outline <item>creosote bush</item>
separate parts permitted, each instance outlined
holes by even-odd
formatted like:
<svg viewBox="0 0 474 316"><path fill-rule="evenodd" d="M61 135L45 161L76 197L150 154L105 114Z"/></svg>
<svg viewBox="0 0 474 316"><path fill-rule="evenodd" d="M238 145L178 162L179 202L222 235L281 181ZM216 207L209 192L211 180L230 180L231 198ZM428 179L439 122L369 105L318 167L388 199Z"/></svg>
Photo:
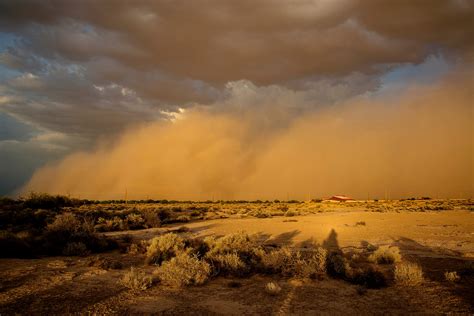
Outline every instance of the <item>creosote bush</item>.
<svg viewBox="0 0 474 316"><path fill-rule="evenodd" d="M169 285L179 287L191 285L200 285L205 283L209 278L211 271L211 267L207 262L200 260L195 256L183 252L172 258L171 260L163 262L161 266L156 269L155 273L162 282Z"/></svg>
<svg viewBox="0 0 474 316"><path fill-rule="evenodd" d="M423 275L422 268L418 264L414 263L406 262L402 262L396 266L394 271L395 281L400 284L405 285L415 285L420 284L423 280Z"/></svg>
<svg viewBox="0 0 474 316"><path fill-rule="evenodd" d="M164 261L168 260L175 256L180 252L184 251L185 247L184 239L173 233L169 233L153 238L150 244L147 248L146 257L146 264L160 264Z"/></svg>
<svg viewBox="0 0 474 316"><path fill-rule="evenodd" d="M373 252L368 258L369 261L372 262L379 264L389 264L396 263L401 261L401 256L399 248L397 247L380 246L380 247Z"/></svg>
<svg viewBox="0 0 474 316"><path fill-rule="evenodd" d="M60 254L69 255L84 255L90 252L98 252L107 249L111 246L107 239L100 237L94 231L92 223L85 221L80 221L73 213L64 213L56 216L53 222L47 225L42 237L42 251L48 254L56 255Z"/></svg>
<svg viewBox="0 0 474 316"><path fill-rule="evenodd" d="M327 261L327 273L331 276L337 278L346 278L351 269L349 263L345 257L339 252L333 251L328 254Z"/></svg>
<svg viewBox="0 0 474 316"><path fill-rule="evenodd" d="M281 287L275 282L270 282L266 284L265 289L266 292L271 295L276 295L280 293L281 291Z"/></svg>
<svg viewBox="0 0 474 316"><path fill-rule="evenodd" d="M133 267L126 273L125 274L121 280L121 284L131 289L136 290L145 290L151 287L153 283L153 281L152 277L148 275L144 272L138 270Z"/></svg>
<svg viewBox="0 0 474 316"><path fill-rule="evenodd" d="M287 276L296 276L306 278L313 278L326 273L327 250L323 248L318 247L309 251L302 252L284 246L283 248L277 249L267 252L263 251L259 252L260 262L264 272L271 273L278 273Z"/></svg>
<svg viewBox="0 0 474 316"><path fill-rule="evenodd" d="M214 273L228 273L240 276L242 276L250 272L252 268L259 259L256 253L260 248L260 247L254 238L246 233L242 232L231 234L219 238L209 237L204 240L208 248L205 259L212 263L214 269Z"/></svg>
<svg viewBox="0 0 474 316"><path fill-rule="evenodd" d="M247 267L245 263L241 259L237 253L229 253L225 254L215 254L207 256L206 259L211 262L215 273L224 274L230 274L239 276L247 273Z"/></svg>
<svg viewBox="0 0 474 316"><path fill-rule="evenodd" d="M460 279L460 277L456 271L451 271L453 272L445 272L445 274L444 275L446 280L450 282L458 282Z"/></svg>

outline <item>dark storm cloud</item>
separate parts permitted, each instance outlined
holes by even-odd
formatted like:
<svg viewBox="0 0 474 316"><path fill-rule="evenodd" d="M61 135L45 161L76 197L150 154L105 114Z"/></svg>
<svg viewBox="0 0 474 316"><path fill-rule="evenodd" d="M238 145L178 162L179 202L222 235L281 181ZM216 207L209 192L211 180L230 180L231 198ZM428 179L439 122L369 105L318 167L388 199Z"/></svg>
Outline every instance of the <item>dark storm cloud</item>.
<svg viewBox="0 0 474 316"><path fill-rule="evenodd" d="M299 89L309 89L313 77L337 79L357 72L373 77L399 63L419 63L432 53L443 51L467 54L471 49L473 6L471 2L459 0L455 1L371 1L342 0L338 1L181 1L47 1L21 0L0 2L0 29L16 36L15 44L0 53L0 62L7 67L36 76L36 86L8 83L10 93L22 96L24 102L10 103L6 110L51 129L62 130L61 123L56 124L44 120L53 113L60 113L56 119L66 118L64 132L101 129L106 132L115 130L128 123L119 117L129 118L131 122L149 119L151 108L156 110L154 116L159 116L159 110L175 111L195 103L209 103L222 96L224 85L230 81L245 79L259 85L279 84ZM99 94L95 86L117 85L132 91L138 101L135 109L123 105L122 96ZM108 104L118 104L109 115L101 115L101 109L110 110ZM102 125L96 126L93 117L101 116ZM374 85L362 88L359 93L372 89L377 85L371 78ZM32 107L32 103L53 104L45 107ZM78 122L70 122L76 116Z"/></svg>
<svg viewBox="0 0 474 316"><path fill-rule="evenodd" d="M331 105L336 106L351 98L375 91L380 88L384 73L402 65L418 65L431 56L439 56L450 65L462 67L472 63L474 30L473 24L474 4L466 0L384 0L299 0L295 1L273 0L131 1L126 0L82 1L52 0L2 0L0 7L0 109L47 135L57 135L52 138L36 138L29 142L10 144L6 148L30 148L34 151L53 150L43 157L57 157L58 153L77 148L89 147L99 138L115 137L123 131L147 122L180 117L183 110L204 106L211 112L233 114L245 107L246 120L264 122L264 124L248 124L255 127L285 128L297 116Z"/></svg>

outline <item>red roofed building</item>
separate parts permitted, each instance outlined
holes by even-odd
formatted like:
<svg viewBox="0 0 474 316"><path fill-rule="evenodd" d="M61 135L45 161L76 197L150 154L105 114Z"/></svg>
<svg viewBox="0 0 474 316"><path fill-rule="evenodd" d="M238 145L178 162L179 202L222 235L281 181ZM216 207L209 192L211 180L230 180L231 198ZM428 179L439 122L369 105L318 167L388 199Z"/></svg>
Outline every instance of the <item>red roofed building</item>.
<svg viewBox="0 0 474 316"><path fill-rule="evenodd" d="M329 198L328 199L328 200L335 201L339 201L343 202L348 201L353 201L353 199L349 197L342 195L335 195Z"/></svg>

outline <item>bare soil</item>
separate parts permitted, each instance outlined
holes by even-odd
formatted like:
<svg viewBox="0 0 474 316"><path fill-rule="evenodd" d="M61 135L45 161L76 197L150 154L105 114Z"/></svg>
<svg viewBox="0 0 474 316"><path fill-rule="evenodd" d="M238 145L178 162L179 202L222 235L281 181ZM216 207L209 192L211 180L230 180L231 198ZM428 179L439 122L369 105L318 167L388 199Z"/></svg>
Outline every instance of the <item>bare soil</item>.
<svg viewBox="0 0 474 316"><path fill-rule="evenodd" d="M86 257L54 257L35 259L0 259L0 315L22 314L27 315L77 314L200 315L269 315L362 314L444 314L449 313L474 314L474 276L472 272L463 274L457 284L444 280L444 271L461 271L474 260L474 213L467 211L419 212L392 212L386 213L347 211L338 211L304 216L262 218L239 218L217 219L184 224L190 231L184 234L192 236L222 235L242 230L259 235L262 241L268 244L286 244L301 248L308 242L356 253L369 245L398 245L405 260L417 261L423 269L425 282L417 286L402 286L391 283L387 288L362 290L355 285L328 277L321 280L305 280L256 275L246 279L217 277L203 286L178 289L158 284L145 291L135 291L127 289L118 282L129 267L136 266L151 274L155 267L143 265L143 256L114 252ZM126 233L134 239L148 239L165 231L178 229L182 224L168 227L135 231L106 233L111 237L118 238ZM277 282L283 290L273 297L265 291L266 283L272 281ZM122 263L122 269L111 269L100 263L108 260Z"/></svg>

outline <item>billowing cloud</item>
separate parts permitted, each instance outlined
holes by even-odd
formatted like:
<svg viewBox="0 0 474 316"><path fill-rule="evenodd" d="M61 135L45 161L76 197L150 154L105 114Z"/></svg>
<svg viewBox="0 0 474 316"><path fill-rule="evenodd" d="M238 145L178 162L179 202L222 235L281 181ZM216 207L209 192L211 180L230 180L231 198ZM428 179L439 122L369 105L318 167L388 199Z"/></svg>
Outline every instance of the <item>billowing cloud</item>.
<svg viewBox="0 0 474 316"><path fill-rule="evenodd" d="M0 1L0 111L41 132L43 137L33 136L20 146L44 148L45 139L64 148L63 154L76 150L90 150L98 142L116 142L118 136L146 126L160 126L159 133L168 133L172 139L179 127L190 133L196 133L204 123L213 124L213 120L222 120L237 125L233 129L242 131L242 135L225 138L253 152L244 154L249 164L258 164L265 152L254 149L253 140L258 141L260 147L276 148L280 136L289 135L296 129L301 118L313 117L316 125L316 115L331 115L335 117L357 107L357 99L381 97L381 101L369 101L379 114L387 98L406 93L407 86L419 83L430 85L441 75L454 68L473 69L474 3L466 0L401 1L353 0L267 0L138 1L116 0L94 1L32 0ZM241 185L251 187L251 183L239 178ZM249 182L250 176L242 170L242 175ZM376 115L369 120L384 120ZM443 71L432 72L437 67Z"/></svg>
<svg viewBox="0 0 474 316"><path fill-rule="evenodd" d="M183 199L238 198L305 198L340 193L349 194L359 198L384 196L385 192L393 198L408 196L428 195L442 197L473 196L473 171L472 90L468 84L470 76L457 74L447 78L433 86L412 87L402 95L387 101L374 96L360 97L334 108L324 108L294 117L283 127L275 128L273 122L293 116L275 112L240 107L243 98L246 104L258 99L260 104L272 103L275 91L257 88L244 82L236 83L227 106L233 110L216 113L203 108L185 112L183 117L173 123L153 123L126 133L117 142L101 146L93 151L73 154L61 162L42 169L37 172L25 189L44 190L54 193L67 193L95 198L120 198L127 189L130 198L157 197ZM289 91L279 91L278 95L289 104L303 106L310 101ZM276 107L282 111L291 111L291 108Z"/></svg>

